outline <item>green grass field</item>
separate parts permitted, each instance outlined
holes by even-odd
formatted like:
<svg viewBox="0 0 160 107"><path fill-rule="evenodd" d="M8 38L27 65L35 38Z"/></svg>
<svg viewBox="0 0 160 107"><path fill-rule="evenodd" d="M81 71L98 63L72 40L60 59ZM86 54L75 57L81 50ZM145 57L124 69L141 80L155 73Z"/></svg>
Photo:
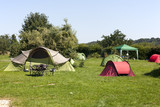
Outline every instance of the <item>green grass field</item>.
<svg viewBox="0 0 160 107"><path fill-rule="evenodd" d="M85 63L85 67L81 68L76 68L76 72L57 72L53 75L48 75L33 77L35 76L28 76L29 72L4 72L2 68L10 62L8 56L0 56L0 99L10 99L12 102L12 106L21 107L38 107L36 106L43 107L103 107L114 106L122 107L126 106L126 107L130 106L141 107L146 106L144 107L160 106L160 65L155 63L151 63L143 60L133 61L129 61L132 69L136 76L134 77L128 77L124 76L118 77L102 77L98 76L104 68L100 66L101 58L98 59L94 58L88 59Z"/></svg>

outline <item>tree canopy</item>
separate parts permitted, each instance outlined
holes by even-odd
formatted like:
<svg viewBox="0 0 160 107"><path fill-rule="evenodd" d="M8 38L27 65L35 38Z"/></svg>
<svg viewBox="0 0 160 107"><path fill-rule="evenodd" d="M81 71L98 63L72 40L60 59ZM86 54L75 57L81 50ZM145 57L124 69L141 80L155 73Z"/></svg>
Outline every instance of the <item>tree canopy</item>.
<svg viewBox="0 0 160 107"><path fill-rule="evenodd" d="M76 37L76 33L72 28L70 24L68 24L68 20L66 19L64 19L65 24L61 27L57 27L50 24L49 23L47 16L43 14L35 13L30 13L26 19L25 18L24 23L26 24L22 25L22 30L20 33L19 37L20 39L21 49L26 50L40 46L44 46L61 52L63 55L70 56L70 53L75 51L78 44L78 41Z"/></svg>
<svg viewBox="0 0 160 107"><path fill-rule="evenodd" d="M43 27L48 28L52 26L53 25L49 24L48 18L45 14L41 14L37 12L36 13L32 13L32 12L28 15L27 16L24 20L24 24L22 26L22 31L27 31L38 30L39 27Z"/></svg>
<svg viewBox="0 0 160 107"><path fill-rule="evenodd" d="M102 36L103 40L99 42L101 45L102 46L105 48L105 47L116 46L124 44L130 44L128 45L132 44L133 41L131 40L127 40L125 39L126 35L121 32L121 31L117 29L117 30L114 31L113 34L111 34L107 36L104 35Z"/></svg>

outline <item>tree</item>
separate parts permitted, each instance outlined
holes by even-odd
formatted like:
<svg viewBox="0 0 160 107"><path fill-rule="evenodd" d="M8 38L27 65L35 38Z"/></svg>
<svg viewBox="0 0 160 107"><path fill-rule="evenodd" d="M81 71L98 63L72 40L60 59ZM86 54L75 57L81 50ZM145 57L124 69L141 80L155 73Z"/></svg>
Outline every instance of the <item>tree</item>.
<svg viewBox="0 0 160 107"><path fill-rule="evenodd" d="M78 41L76 37L76 32L72 30L71 26L72 25L68 24L68 20L66 19L64 19L65 23L62 27L62 29L61 27L56 37L55 36L55 40L57 44L57 48L63 52L64 54L69 55L70 52L71 54L71 50L76 50L78 43Z"/></svg>
<svg viewBox="0 0 160 107"><path fill-rule="evenodd" d="M8 35L1 35L0 38L0 50L2 54L5 54L9 49L10 43L10 39Z"/></svg>
<svg viewBox="0 0 160 107"><path fill-rule="evenodd" d="M13 34L11 37L10 42L10 46L9 50L10 52L10 56L13 57L17 56L20 52L20 46L18 41L17 40L15 35Z"/></svg>
<svg viewBox="0 0 160 107"><path fill-rule="evenodd" d="M39 31L35 30L27 32L21 32L21 34L19 36L20 39L21 49L26 50L34 48L41 46L44 46L44 42L42 36L43 36Z"/></svg>
<svg viewBox="0 0 160 107"><path fill-rule="evenodd" d="M105 49L105 47L116 46L121 45L125 43L128 44L128 43L131 44L132 40L130 39L131 40L127 40L125 39L126 35L122 33L122 32L117 29L117 30L114 31L113 34L107 35L109 36L103 36L105 35L102 36L103 40L99 42Z"/></svg>
<svg viewBox="0 0 160 107"><path fill-rule="evenodd" d="M49 28L53 25L49 24L48 19L48 18L45 14L41 14L37 12L36 13L32 13L32 11L26 18L24 21L24 24L22 26L22 31L27 31L38 30L39 27L41 27Z"/></svg>
<svg viewBox="0 0 160 107"><path fill-rule="evenodd" d="M20 39L21 49L26 50L40 46L44 46L49 48L52 49L56 50L60 52L64 55L67 56L71 56L70 53L74 53L76 49L78 42L77 38L76 37L76 32L72 30L72 28L70 24L68 24L67 19L64 19L65 23L62 27L57 27L50 25L46 16L47 15L37 13L33 14L34 13L30 13L26 19L25 18L24 23L26 24L22 25L22 30L20 33L19 37Z"/></svg>

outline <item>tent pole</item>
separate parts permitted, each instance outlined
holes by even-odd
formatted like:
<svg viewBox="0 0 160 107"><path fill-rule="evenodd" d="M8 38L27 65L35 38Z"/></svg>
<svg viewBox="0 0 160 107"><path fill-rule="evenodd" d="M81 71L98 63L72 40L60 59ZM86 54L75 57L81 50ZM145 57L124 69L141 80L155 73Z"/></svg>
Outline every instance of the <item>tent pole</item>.
<svg viewBox="0 0 160 107"><path fill-rule="evenodd" d="M122 50L120 50L120 55L122 58Z"/></svg>
<svg viewBox="0 0 160 107"><path fill-rule="evenodd" d="M136 50L137 56L137 61L138 59L138 50Z"/></svg>

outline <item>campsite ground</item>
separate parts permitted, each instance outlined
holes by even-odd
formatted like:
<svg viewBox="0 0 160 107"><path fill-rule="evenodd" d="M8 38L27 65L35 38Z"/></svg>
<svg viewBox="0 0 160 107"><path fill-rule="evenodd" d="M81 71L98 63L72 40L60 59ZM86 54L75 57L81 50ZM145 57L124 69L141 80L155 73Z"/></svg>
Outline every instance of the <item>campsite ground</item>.
<svg viewBox="0 0 160 107"><path fill-rule="evenodd" d="M124 76L118 77L103 77L97 76L100 74L104 67L101 67L100 65L102 58L97 59L95 58L88 59L85 63L85 67L81 68L76 68L76 72L55 72L55 76L49 76L45 75L36 77L28 76L29 72L4 72L2 68L10 62L8 56L0 56L0 99L8 99L12 101L12 105L18 107L29 107L33 106L50 107L56 106L61 107L71 107L80 106L84 107L93 106L97 107L110 106L149 106L147 107L154 106L160 106L160 88L159 90L160 84L160 73L159 64L149 62L142 60L129 61L132 69L136 76L134 77L128 77Z"/></svg>

